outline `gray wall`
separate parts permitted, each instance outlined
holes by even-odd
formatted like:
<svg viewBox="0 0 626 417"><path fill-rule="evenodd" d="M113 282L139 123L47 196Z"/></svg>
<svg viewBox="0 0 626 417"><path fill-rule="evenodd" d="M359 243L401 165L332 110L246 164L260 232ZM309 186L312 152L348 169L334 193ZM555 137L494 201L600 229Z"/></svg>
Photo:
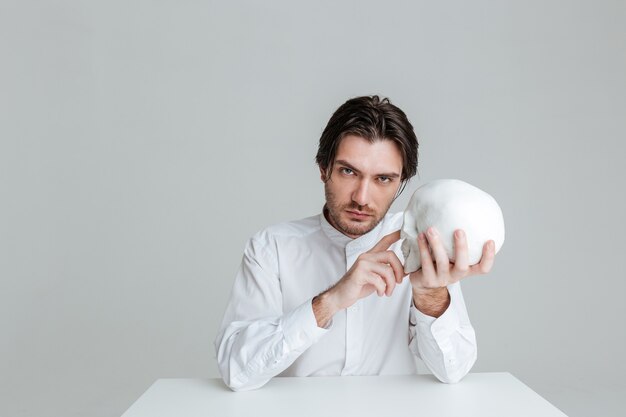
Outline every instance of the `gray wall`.
<svg viewBox="0 0 626 417"><path fill-rule="evenodd" d="M508 237L491 274L464 281L465 298L478 336L479 358L473 372L509 371L571 416L618 416L625 407L625 337L624 196L626 115L626 7L618 1L313 2L296 5L288 2L99 1L0 1L0 416L113 416L121 414L158 377L217 377L212 343L246 239L264 225L319 213L324 193L313 160L319 135L333 110L351 96L376 93L386 95L407 112L421 140L420 173L393 208L401 211L417 185L435 178L461 178L493 194L503 207Z"/></svg>

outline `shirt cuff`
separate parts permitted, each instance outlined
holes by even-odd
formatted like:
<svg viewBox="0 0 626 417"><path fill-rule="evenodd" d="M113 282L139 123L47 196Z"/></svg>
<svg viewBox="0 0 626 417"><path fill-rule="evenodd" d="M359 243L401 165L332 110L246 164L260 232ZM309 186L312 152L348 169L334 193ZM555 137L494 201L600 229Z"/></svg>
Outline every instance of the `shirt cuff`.
<svg viewBox="0 0 626 417"><path fill-rule="evenodd" d="M450 290L450 295L451 299L448 307L440 317L436 318L425 314L418 310L412 302L410 316L410 322L416 325L418 332L422 334L431 334L439 342L443 341L450 337L453 333L457 331L460 325L460 318L455 306L453 292Z"/></svg>
<svg viewBox="0 0 626 417"><path fill-rule="evenodd" d="M299 350L306 349L316 342L324 335L330 331L331 323L325 328L318 327L312 306L312 297L283 317L282 327L285 340L290 350Z"/></svg>

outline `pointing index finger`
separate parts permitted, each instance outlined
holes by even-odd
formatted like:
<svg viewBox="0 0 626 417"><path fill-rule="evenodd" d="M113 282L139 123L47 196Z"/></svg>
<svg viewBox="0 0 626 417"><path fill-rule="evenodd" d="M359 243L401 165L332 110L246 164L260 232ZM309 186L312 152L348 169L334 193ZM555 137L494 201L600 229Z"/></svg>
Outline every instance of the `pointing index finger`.
<svg viewBox="0 0 626 417"><path fill-rule="evenodd" d="M366 252L371 253L382 252L387 250L391 245L400 239L400 230L391 233L385 236L371 249Z"/></svg>

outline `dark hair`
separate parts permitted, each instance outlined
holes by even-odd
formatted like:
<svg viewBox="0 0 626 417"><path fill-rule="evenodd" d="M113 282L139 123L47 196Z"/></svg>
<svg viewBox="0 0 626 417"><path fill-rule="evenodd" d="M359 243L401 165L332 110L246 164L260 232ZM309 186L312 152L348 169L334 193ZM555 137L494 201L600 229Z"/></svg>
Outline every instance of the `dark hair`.
<svg viewBox="0 0 626 417"><path fill-rule="evenodd" d="M347 101L336 110L330 119L320 138L316 161L319 166L325 170L326 180L330 178L337 149L342 139L348 135L354 135L362 137L372 142L379 140L391 140L397 144L402 154L403 164L401 177L402 185L397 195L402 192L408 180L416 174L418 162L418 141L414 130L405 113L386 98L380 99L377 95L352 98Z"/></svg>

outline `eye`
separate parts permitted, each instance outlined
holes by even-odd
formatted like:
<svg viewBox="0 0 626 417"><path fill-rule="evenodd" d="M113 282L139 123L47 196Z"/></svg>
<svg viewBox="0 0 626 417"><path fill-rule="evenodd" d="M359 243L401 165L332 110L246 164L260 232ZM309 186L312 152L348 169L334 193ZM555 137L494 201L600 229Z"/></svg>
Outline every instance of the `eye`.
<svg viewBox="0 0 626 417"><path fill-rule="evenodd" d="M340 172L347 175L351 175L353 174L353 170L349 169L351 168L342 167L341 169L340 167Z"/></svg>
<svg viewBox="0 0 626 417"><path fill-rule="evenodd" d="M383 183L387 183L391 182L391 178L390 177L382 176L380 178L379 176L379 181Z"/></svg>

